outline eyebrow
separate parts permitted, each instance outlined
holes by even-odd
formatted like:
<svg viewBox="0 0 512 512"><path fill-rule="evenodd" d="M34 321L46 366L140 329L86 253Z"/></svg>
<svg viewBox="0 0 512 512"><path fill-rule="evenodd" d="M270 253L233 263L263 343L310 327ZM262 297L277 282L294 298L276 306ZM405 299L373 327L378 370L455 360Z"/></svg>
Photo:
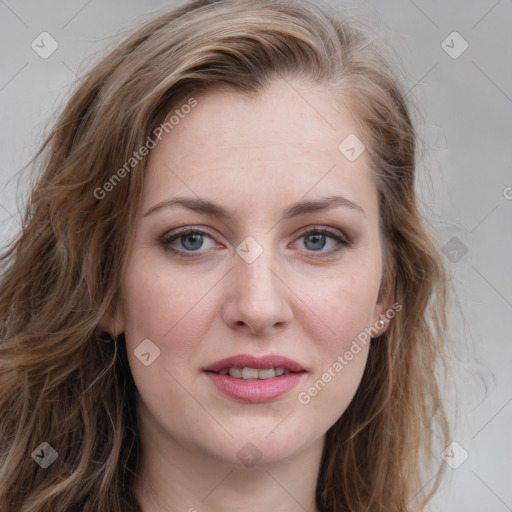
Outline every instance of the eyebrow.
<svg viewBox="0 0 512 512"><path fill-rule="evenodd" d="M315 213L329 210L338 207L345 207L353 210L365 216L364 210L356 203L342 196L328 196L315 200L296 202L284 211L282 218L287 219L293 218L301 215ZM159 209L176 205L181 206L201 214L219 218L224 220L228 220L234 216L227 210L219 205L205 199L190 197L173 197L160 202L153 206L145 213L143 217L147 216Z"/></svg>

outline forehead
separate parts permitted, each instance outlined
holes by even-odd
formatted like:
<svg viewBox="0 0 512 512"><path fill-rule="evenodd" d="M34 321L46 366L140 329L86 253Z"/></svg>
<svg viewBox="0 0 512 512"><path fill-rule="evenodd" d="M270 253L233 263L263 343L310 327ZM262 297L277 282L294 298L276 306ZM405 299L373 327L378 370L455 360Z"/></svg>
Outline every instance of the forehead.
<svg viewBox="0 0 512 512"><path fill-rule="evenodd" d="M328 144L336 149L340 138L359 130L356 126L356 121L342 102L324 88L317 85L296 85L282 79L274 81L255 96L216 87L193 96L198 105L188 114L183 116L172 130L175 141L187 138L195 138L194 144L198 148L215 146L221 148L248 149L252 147L264 150L273 146L280 146L283 152L295 146L300 147L307 151L309 146L322 144L324 151ZM173 111L180 110L180 105L184 105L189 99L185 96Z"/></svg>
<svg viewBox="0 0 512 512"><path fill-rule="evenodd" d="M272 200L279 202L292 198L297 200L306 195L331 194L337 190L367 203L374 199L375 191L365 152L351 162L340 149L340 144L350 136L362 136L358 124L347 108L324 89L318 86L296 86L283 80L275 82L257 96L251 97L221 89L207 90L193 97L197 103L194 108L179 116L179 120L150 153L147 171L144 202L145 208L174 194L209 196L217 202L235 201L267 204ZM173 111L181 109L178 104Z"/></svg>

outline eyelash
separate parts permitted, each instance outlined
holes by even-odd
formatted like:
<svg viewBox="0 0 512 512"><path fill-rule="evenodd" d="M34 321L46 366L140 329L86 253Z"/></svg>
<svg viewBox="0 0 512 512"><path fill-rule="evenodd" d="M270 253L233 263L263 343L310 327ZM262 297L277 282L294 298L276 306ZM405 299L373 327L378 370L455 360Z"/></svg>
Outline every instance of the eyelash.
<svg viewBox="0 0 512 512"><path fill-rule="evenodd" d="M158 238L158 241L165 250L170 252L179 257L188 258L199 258L204 254L197 251L184 251L173 248L170 244L176 240L191 234L205 235L213 239L208 233L194 228L186 228L173 232L164 234ZM322 234L327 235L338 243L338 247L327 252L313 251L308 251L309 253L330 256L337 253L342 250L342 249L351 245L348 241L342 238L336 230L321 226L314 226L301 233L297 240L313 234Z"/></svg>

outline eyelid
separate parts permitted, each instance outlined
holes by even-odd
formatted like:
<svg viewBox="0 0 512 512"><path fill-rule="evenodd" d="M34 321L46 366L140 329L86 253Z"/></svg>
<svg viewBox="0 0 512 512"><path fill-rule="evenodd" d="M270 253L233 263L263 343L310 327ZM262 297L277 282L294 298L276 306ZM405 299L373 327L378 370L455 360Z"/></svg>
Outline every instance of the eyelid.
<svg viewBox="0 0 512 512"><path fill-rule="evenodd" d="M205 235L215 241L215 237L211 234L204 228L201 228L193 226L184 226L184 227L173 229L167 231L157 238L157 241L162 244L167 244L189 234L199 234L205 236Z"/></svg>
<svg viewBox="0 0 512 512"><path fill-rule="evenodd" d="M298 238L302 237L307 234L314 232L319 232L333 237L338 238L342 241L347 244L349 243L348 237L340 230L329 226L321 225L313 225L303 229L299 231Z"/></svg>

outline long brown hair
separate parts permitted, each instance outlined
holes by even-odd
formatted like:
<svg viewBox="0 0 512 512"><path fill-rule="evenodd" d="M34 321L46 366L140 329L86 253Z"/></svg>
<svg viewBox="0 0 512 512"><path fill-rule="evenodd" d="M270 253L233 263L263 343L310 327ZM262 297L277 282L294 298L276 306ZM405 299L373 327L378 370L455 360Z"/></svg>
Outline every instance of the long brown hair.
<svg viewBox="0 0 512 512"><path fill-rule="evenodd" d="M403 88L373 43L356 25L306 0L194 0L144 23L97 63L76 86L34 160L41 172L30 196L21 230L1 256L0 312L0 510L32 512L141 511L132 490L140 453L135 407L137 395L122 340L106 351L100 336L100 321L118 292L125 257L131 242L142 191L146 158L127 169L125 164L148 140L171 109L175 109L201 91L216 86L255 96L275 77L320 85L350 108L360 124L378 191L387 280L394 279L395 299L402 307L378 342L372 343L362 383L347 410L328 432L317 484L316 504L321 512L392 512L423 508L440 484L441 471L436 465L428 490L422 484L432 460L434 426L445 440L448 428L435 373L443 359L447 282L439 251L420 214L415 193L415 155L417 139ZM45 442L58 453L58 459L43 470L30 455Z"/></svg>

